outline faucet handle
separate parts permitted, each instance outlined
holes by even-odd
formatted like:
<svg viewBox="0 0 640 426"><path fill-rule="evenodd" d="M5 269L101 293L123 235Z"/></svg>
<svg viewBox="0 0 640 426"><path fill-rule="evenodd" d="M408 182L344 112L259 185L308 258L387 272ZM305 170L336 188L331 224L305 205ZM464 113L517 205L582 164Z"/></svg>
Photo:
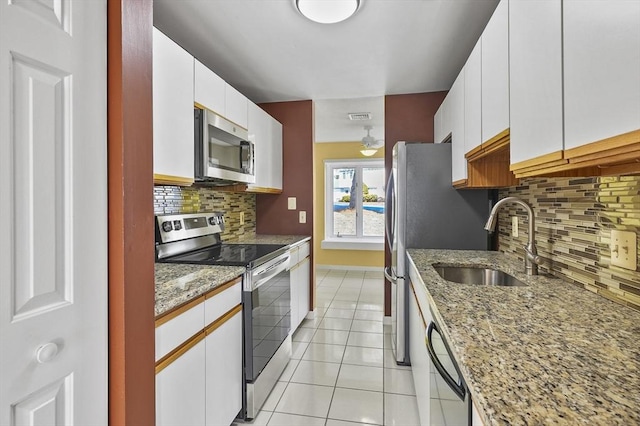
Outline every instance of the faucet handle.
<svg viewBox="0 0 640 426"><path fill-rule="evenodd" d="M541 264L544 258L535 253L526 246L524 247L525 253L525 254L528 260L537 265Z"/></svg>

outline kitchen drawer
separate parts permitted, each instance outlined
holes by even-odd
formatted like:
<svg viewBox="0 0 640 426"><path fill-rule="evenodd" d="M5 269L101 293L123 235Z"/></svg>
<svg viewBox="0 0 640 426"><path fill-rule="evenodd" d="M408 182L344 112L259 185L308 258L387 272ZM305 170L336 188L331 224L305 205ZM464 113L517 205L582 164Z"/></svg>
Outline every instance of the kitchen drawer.
<svg viewBox="0 0 640 426"><path fill-rule="evenodd" d="M188 303L169 312L156 320L155 337L155 360L157 361L197 333L203 330L205 312L204 297L200 297Z"/></svg>
<svg viewBox="0 0 640 426"><path fill-rule="evenodd" d="M242 278L237 278L218 287L205 295L206 300L204 306L204 325L207 326L219 318L240 303L241 303L242 289Z"/></svg>
<svg viewBox="0 0 640 426"><path fill-rule="evenodd" d="M299 247L294 247L290 249L290 263L289 263L291 267L295 266L299 261Z"/></svg>
<svg viewBox="0 0 640 426"><path fill-rule="evenodd" d="M305 259L310 253L310 244L308 241L299 246L298 257L298 262L299 262Z"/></svg>

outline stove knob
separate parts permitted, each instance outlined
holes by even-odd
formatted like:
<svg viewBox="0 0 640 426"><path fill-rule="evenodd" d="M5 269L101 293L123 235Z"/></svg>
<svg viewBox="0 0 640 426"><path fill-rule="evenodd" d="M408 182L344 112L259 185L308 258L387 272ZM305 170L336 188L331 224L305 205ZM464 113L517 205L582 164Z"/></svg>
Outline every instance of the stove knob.
<svg viewBox="0 0 640 426"><path fill-rule="evenodd" d="M182 229L182 225L180 220L174 220L174 229L177 230L177 231Z"/></svg>
<svg viewBox="0 0 640 426"><path fill-rule="evenodd" d="M210 225L213 226L217 224L217 219L216 221L217 217L216 216L212 216L208 218L210 219L208 220Z"/></svg>
<svg viewBox="0 0 640 426"><path fill-rule="evenodd" d="M172 222L170 221L166 221L162 223L162 228L164 232L169 232L173 230Z"/></svg>

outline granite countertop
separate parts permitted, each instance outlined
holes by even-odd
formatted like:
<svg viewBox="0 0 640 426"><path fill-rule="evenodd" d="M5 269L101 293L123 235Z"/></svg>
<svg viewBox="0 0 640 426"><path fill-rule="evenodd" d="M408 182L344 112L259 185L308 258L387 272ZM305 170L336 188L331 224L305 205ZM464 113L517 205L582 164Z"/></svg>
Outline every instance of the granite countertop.
<svg viewBox="0 0 640 426"><path fill-rule="evenodd" d="M311 239L311 236L293 235L269 235L260 234L249 237L242 236L237 243L262 244L285 244L290 246L294 246ZM233 244L235 242L228 242L229 244Z"/></svg>
<svg viewBox="0 0 640 426"><path fill-rule="evenodd" d="M245 273L245 268L236 266L220 266L156 263L155 268L155 315L158 316L192 299L196 298L221 285Z"/></svg>
<svg viewBox="0 0 640 426"><path fill-rule="evenodd" d="M584 289L558 279L543 276L529 277L524 274L522 262L500 252L409 249L408 253L427 290L432 312L450 346L477 407L486 425L557 424L621 425L640 424L640 312L617 304ZM482 266L502 270L527 283L526 287L501 287L455 284L442 279L431 265L436 263L452 266Z"/></svg>
<svg viewBox="0 0 640 426"><path fill-rule="evenodd" d="M167 263L155 263L155 315L158 316L225 283L245 273L245 267L231 266L175 264ZM309 236L285 235L256 235L251 237L242 239L237 243L280 244L294 246L311 239Z"/></svg>

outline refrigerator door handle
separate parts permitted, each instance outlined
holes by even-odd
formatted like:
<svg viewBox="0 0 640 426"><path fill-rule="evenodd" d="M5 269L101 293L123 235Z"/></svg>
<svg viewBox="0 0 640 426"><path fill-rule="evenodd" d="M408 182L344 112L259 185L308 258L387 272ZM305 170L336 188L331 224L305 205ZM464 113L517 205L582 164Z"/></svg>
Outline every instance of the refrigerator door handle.
<svg viewBox="0 0 640 426"><path fill-rule="evenodd" d="M385 267L384 270L384 274L388 281L395 285L397 284L398 277L394 274L391 268L392 267Z"/></svg>
<svg viewBox="0 0 640 426"><path fill-rule="evenodd" d="M386 189L385 208L385 226L386 236L387 242L391 251L393 251L393 243L395 238L393 234L395 226L395 219L394 199L395 193L393 174L393 170L391 170L388 180Z"/></svg>

